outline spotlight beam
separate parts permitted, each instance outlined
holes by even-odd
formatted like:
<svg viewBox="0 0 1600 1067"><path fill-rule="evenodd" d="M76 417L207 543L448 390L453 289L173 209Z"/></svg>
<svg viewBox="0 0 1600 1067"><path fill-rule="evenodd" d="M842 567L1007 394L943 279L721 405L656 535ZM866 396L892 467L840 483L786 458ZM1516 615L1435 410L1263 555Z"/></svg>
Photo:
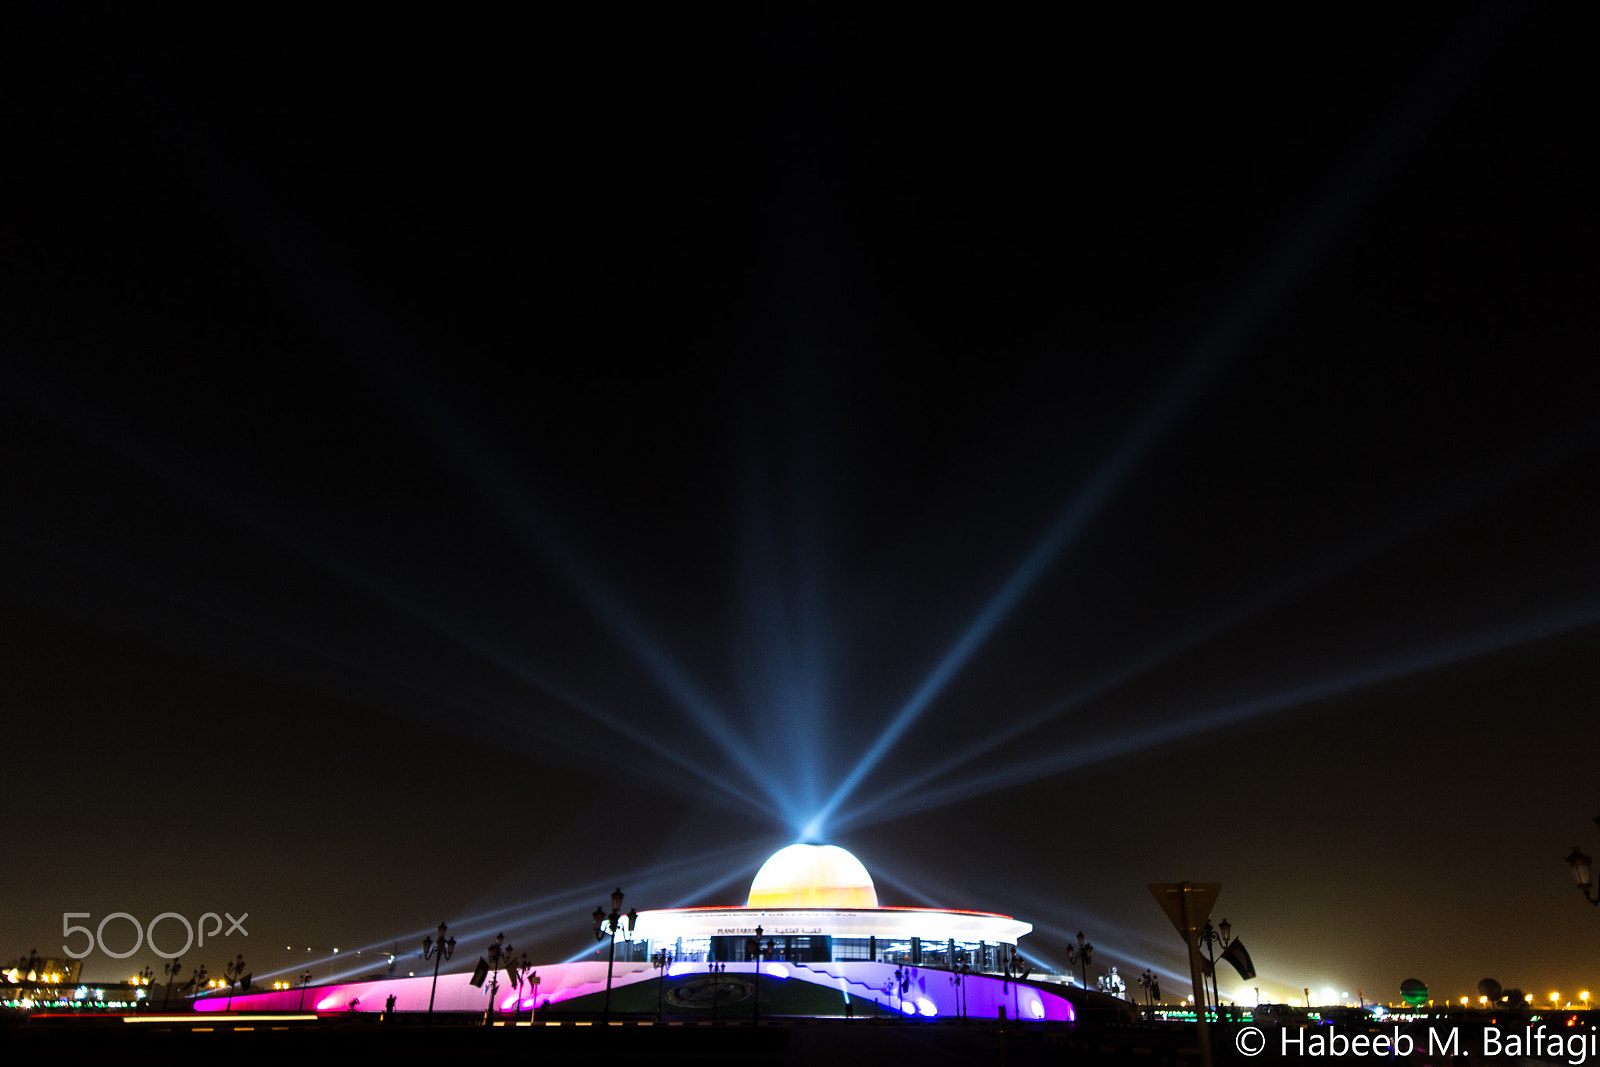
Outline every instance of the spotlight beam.
<svg viewBox="0 0 1600 1067"><path fill-rule="evenodd" d="M1350 573L1423 534L1474 509L1520 483L1544 471L1563 458L1590 446L1600 435L1600 427L1592 427L1575 438L1541 447L1533 457L1506 463L1465 491L1431 502L1425 511L1408 516L1384 531L1338 551L1305 572L1267 592L1218 615L1199 628L1137 658L1030 715L971 740L946 758L857 806L842 817L840 827L861 825L854 819L858 813L868 813L954 771L1096 699L1266 615L1313 590Z"/></svg>
<svg viewBox="0 0 1600 1067"><path fill-rule="evenodd" d="M575 917L586 918L598 885L634 885L659 881L678 882L709 867L718 867L733 855L749 855L751 842L739 842L690 856L682 856L644 868L599 877L581 886L546 894L535 898L452 919L451 925L461 941L491 937L496 930L532 930L555 927L562 940ZM297 976L308 966L323 967L355 958L355 950L309 960L263 975L267 980L286 974ZM384 952L396 941L414 947L429 930L418 930L358 947L361 952ZM346 979L372 969L368 964L352 965L345 971L322 975L318 981ZM692 899L740 877L737 871L720 882L678 897L679 901ZM402 957L415 955L412 949Z"/></svg>
<svg viewBox="0 0 1600 1067"><path fill-rule="evenodd" d="M1547 640L1600 622L1600 603L1569 606L1558 613L1508 629L1479 634L1459 644L1422 649L1405 656L1392 657L1363 670L1319 679L1239 703L1179 717L1120 736L1046 755L1007 768L933 790L839 824L835 830L856 829L1020 785L1292 709L1456 665L1478 657Z"/></svg>
<svg viewBox="0 0 1600 1067"><path fill-rule="evenodd" d="M139 109L165 118L151 127L141 114L138 128L150 128L172 155L203 177L212 202L240 241L257 247L281 271L288 286L366 368L393 405L429 439L443 447L469 482L494 501L501 516L571 589L653 676L712 744L720 748L746 778L781 808L790 806L751 749L646 628L555 535L547 513L536 506L527 487L459 420L450 419L416 365L416 346L375 305L364 290L336 266L338 257L276 202L215 136L201 136L200 124L175 102L184 98L152 88L143 71L129 66L123 71L131 89L123 103L137 101ZM400 366L411 364L411 382L402 383Z"/></svg>
<svg viewBox="0 0 1600 1067"><path fill-rule="evenodd" d="M834 813L997 627L1155 444L1159 443L1218 370L1264 325L1281 302L1306 276L1356 214L1422 141L1422 132L1437 120L1514 13L1508 5L1485 12L1445 47L1401 102L1378 124L1361 149L1339 168L1287 239L1261 265L1105 463L992 596L807 825L807 835L821 835Z"/></svg>
<svg viewBox="0 0 1600 1067"><path fill-rule="evenodd" d="M744 694L751 706L765 711L783 728L770 730L766 750L769 764L787 767L792 786L788 825L797 831L817 804L816 786L819 764L818 739L826 735L821 694L826 685L826 666L820 653L817 619L820 614L810 531L802 526L793 555L799 559L786 568L762 488L768 482L755 467L755 446L747 442L746 503L743 509L741 592L747 626L745 639L754 649L744 656Z"/></svg>
<svg viewBox="0 0 1600 1067"><path fill-rule="evenodd" d="M107 436L98 420L45 396L37 388L30 390L29 403L52 420L112 456L177 491L207 502L241 530L293 555L404 618L550 696L605 728L612 736L636 742L724 795L730 806L744 810L753 804L781 825L793 824L792 816L781 814L779 808L732 787L728 782L631 723L625 723L509 657L472 634L327 549L318 546L213 485L178 460L129 435L115 440ZM159 594L173 602L227 621L328 661L392 682L392 676L329 654L326 649L272 630L234 613L221 613L141 581L135 586ZM35 544L36 549L104 574L104 569L68 555L59 543ZM516 720L499 723L524 730L527 725ZM461 707L462 701L452 697L445 702ZM568 746L587 750L587 743ZM482 718L481 707L471 710Z"/></svg>
<svg viewBox="0 0 1600 1067"><path fill-rule="evenodd" d="M687 906L689 902L706 896L736 882L745 876L745 872L735 871L703 884L686 893L680 894L667 903L658 906L663 909ZM591 945L587 945L567 957L563 962L572 963L592 954L597 950Z"/></svg>

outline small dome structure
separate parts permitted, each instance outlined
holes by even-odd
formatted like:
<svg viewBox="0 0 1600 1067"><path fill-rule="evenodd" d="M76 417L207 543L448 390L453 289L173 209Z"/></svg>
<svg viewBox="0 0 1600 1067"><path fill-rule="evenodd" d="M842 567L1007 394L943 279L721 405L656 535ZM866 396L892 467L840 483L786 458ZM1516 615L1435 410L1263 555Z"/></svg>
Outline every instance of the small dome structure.
<svg viewBox="0 0 1600 1067"><path fill-rule="evenodd" d="M772 855L761 867L753 880L747 901L748 908L834 908L849 909L878 908L878 900L874 885L865 867L848 850L832 845L792 844Z"/></svg>

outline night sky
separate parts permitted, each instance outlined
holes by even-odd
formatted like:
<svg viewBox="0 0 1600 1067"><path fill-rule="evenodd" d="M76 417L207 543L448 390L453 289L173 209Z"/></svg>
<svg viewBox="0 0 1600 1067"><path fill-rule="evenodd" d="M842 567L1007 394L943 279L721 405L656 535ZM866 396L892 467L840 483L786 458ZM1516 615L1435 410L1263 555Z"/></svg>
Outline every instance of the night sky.
<svg viewBox="0 0 1600 1067"><path fill-rule="evenodd" d="M214 973L239 950L263 979L372 972L447 919L466 969L498 931L540 962L592 951L588 914L619 884L638 908L739 903L764 857L801 837L850 848L875 876L883 903L997 910L1035 923L1023 953L1058 966L1078 929L1130 979L1149 965L1183 990L1181 945L1145 885L1211 880L1261 979L1222 990L1245 1004L1331 989L1390 1001L1411 976L1454 998L1489 976L1539 995L1600 985L1600 914L1580 901L1562 859L1575 842L1596 853L1600 735L1600 182L1591 11L1568 5L1405 4L1369 21L1347 11L1020 14L767 7L419 21L232 10L168 15L41 6L7 14L0 45L6 208L0 239L0 704L9 776L0 957L61 951L61 914L249 912L248 932L185 956ZM109 981L160 959L144 949L124 961L90 956L84 976Z"/></svg>

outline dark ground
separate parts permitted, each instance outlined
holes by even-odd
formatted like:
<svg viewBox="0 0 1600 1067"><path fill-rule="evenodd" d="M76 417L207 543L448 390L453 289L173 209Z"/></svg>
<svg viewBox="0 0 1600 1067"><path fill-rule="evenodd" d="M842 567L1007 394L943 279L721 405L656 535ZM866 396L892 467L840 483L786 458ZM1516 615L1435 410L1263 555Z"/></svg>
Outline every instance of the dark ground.
<svg viewBox="0 0 1600 1067"><path fill-rule="evenodd" d="M1194 1028L1180 1024L1120 1025L1031 1024L1004 1030L992 1021L765 1020L758 1026L748 1022L617 1021L608 1026L596 1018L546 1025L481 1027L475 1019L453 1017L398 1016L388 1020L364 1013L298 1022L246 1017L198 1020L206 1025L128 1024L113 1016L22 1019L0 1029L0 1056L7 1062L151 1064L220 1063L235 1067L272 1063L406 1064L528 1061L540 1064L658 1062L733 1064L891 1064L909 1057L917 1064L1082 1064L1190 1067L1201 1063ZM1418 1045L1417 1053L1399 1060L1416 1067L1438 1063L1508 1062L1476 1055L1479 1031L1494 1020L1468 1015L1431 1024L1464 1033L1464 1057L1429 1056L1423 1023L1378 1027L1373 1033L1410 1032ZM1278 1029L1265 1026L1266 1052L1251 1058L1235 1052L1238 1024L1212 1026L1215 1067L1296 1061L1314 1057L1276 1055ZM1527 1020L1500 1019L1506 1033L1518 1032ZM1314 1026L1302 1034L1328 1031Z"/></svg>

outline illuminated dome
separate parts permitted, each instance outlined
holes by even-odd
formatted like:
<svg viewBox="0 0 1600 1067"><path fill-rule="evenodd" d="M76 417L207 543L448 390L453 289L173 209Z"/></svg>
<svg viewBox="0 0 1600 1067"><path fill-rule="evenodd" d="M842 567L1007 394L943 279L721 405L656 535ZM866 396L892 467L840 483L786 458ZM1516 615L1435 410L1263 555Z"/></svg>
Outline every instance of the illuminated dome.
<svg viewBox="0 0 1600 1067"><path fill-rule="evenodd" d="M747 903L749 908L878 908L878 900L872 880L864 866L848 850L832 845L793 844L775 853L760 868L752 883Z"/></svg>

